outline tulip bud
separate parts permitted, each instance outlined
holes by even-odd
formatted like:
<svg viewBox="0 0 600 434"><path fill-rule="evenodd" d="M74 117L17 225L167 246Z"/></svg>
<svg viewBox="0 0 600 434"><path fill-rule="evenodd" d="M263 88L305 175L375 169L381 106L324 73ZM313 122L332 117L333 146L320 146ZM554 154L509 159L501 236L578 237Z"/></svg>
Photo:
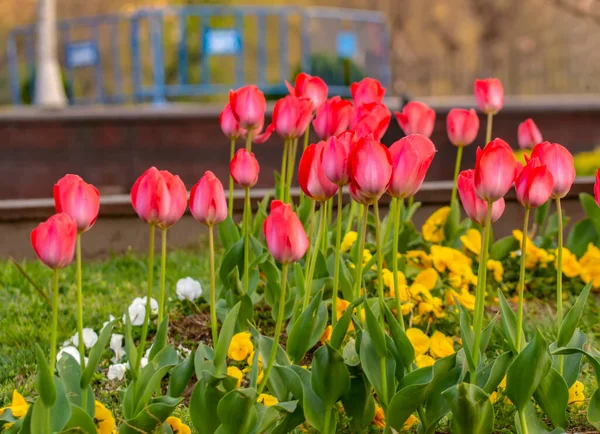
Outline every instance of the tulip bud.
<svg viewBox="0 0 600 434"><path fill-rule="evenodd" d="M405 198L413 196L420 188L436 152L435 146L428 137L420 134L411 134L399 140L392 145L389 150L391 157L393 170L391 180L387 191L391 196L399 198Z"/></svg>
<svg viewBox="0 0 600 434"><path fill-rule="evenodd" d="M222 184L212 171L207 171L192 189L190 193L189 207L192 214L196 220L208 226L211 226L220 223L226 219L228 214L227 203Z"/></svg>
<svg viewBox="0 0 600 434"><path fill-rule="evenodd" d="M600 207L600 168L596 173L596 180L594 186L594 194L595 200L598 206Z"/></svg>
<svg viewBox="0 0 600 434"><path fill-rule="evenodd" d="M483 150L480 148L477 149L474 179L476 193L482 200L490 202L495 202L504 196L513 184L516 175L517 163L512 150L506 142L497 138L487 144Z"/></svg>
<svg viewBox="0 0 600 434"><path fill-rule="evenodd" d="M377 141L381 140L388 128L391 118L390 112L385 104L374 102L372 103L365 103L355 108L350 125L350 129L354 129L358 138L365 137L372 134Z"/></svg>
<svg viewBox="0 0 600 434"><path fill-rule="evenodd" d="M349 157L350 179L362 196L372 201L378 200L388 187L392 173L392 163L390 153L387 147L376 141L371 135L360 139L352 149Z"/></svg>
<svg viewBox="0 0 600 434"><path fill-rule="evenodd" d="M230 90L229 102L234 116L242 128L247 129L258 129L264 122L264 117L266 109L266 101L263 93L255 85L250 85L239 88L236 91Z"/></svg>
<svg viewBox="0 0 600 434"><path fill-rule="evenodd" d="M474 109L467 110L465 109L456 109L456 108L449 111L447 118L447 132L450 142L456 146L466 146L471 144L476 138L478 133L480 121Z"/></svg>
<svg viewBox="0 0 600 434"><path fill-rule="evenodd" d="M302 135L308 127L312 118L312 104L310 100L306 98L299 98L293 95L288 95L277 101L274 108L273 115L273 119L272 123L278 134L287 139L296 138Z"/></svg>
<svg viewBox="0 0 600 434"><path fill-rule="evenodd" d="M260 166L253 153L248 152L246 149L239 149L234 156L230 163L230 173L236 184L246 188L252 188L257 182L260 169Z"/></svg>
<svg viewBox="0 0 600 434"><path fill-rule="evenodd" d="M246 133L246 131L240 127L239 123L235 117L231 108L231 106L228 102L219 116L219 120L221 128L225 136L231 139L235 139L244 136Z"/></svg>
<svg viewBox="0 0 600 434"><path fill-rule="evenodd" d="M576 174L573 157L567 149L561 145L556 143L551 143L546 141L536 145L531 154L531 158L538 158L541 164L546 166L552 175L554 183L552 197L555 198L562 198L569 192L576 176Z"/></svg>
<svg viewBox="0 0 600 434"><path fill-rule="evenodd" d="M542 142L543 140L541 133L534 121L530 117L523 122L519 124L518 131L518 144L521 149L531 149L537 144Z"/></svg>
<svg viewBox="0 0 600 434"><path fill-rule="evenodd" d="M276 200L271 203L271 211L269 216L265 220L263 226L263 230L268 248L272 256L279 262L283 264L288 264L300 260L304 255L308 247L309 242L302 224L300 220L294 212L291 205Z"/></svg>
<svg viewBox="0 0 600 434"><path fill-rule="evenodd" d="M483 113L490 114L488 113L495 114L503 108L504 98L504 92L502 84L500 80L495 78L488 78L486 79L479 79L475 80L474 87L475 97L479 108Z"/></svg>
<svg viewBox="0 0 600 434"><path fill-rule="evenodd" d="M327 139L332 136L336 136L347 129L349 124L352 110L352 105L349 101L343 100L338 96L336 96L328 100L317 110L315 118L312 123L316 133L323 140Z"/></svg>
<svg viewBox="0 0 600 434"><path fill-rule="evenodd" d="M66 213L59 213L52 216L45 222L38 225L31 233L31 244L36 254L43 263L48 267L55 270L64 268L72 262L74 256L77 233L77 222Z"/></svg>
<svg viewBox="0 0 600 434"><path fill-rule="evenodd" d="M85 182L79 175L67 174L54 185L53 193L56 209L58 213L64 212L75 220L78 228L78 232L85 232L93 226L98 216L100 204L100 196L98 190L92 185Z"/></svg>
<svg viewBox="0 0 600 434"><path fill-rule="evenodd" d="M474 170L467 170L460 173L457 180L457 185L458 191L461 201L466 213L471 220L482 226L485 224L487 209L488 207L486 202L478 197L475 191L474 176ZM503 197L493 203L492 207L491 222L494 223L500 218L504 211L505 207L505 202Z"/></svg>
<svg viewBox="0 0 600 434"><path fill-rule="evenodd" d="M353 200L358 203L363 205L367 205L372 203L373 201L372 199L366 196L361 192L356 184L351 182L349 185L349 192L352 199Z"/></svg>
<svg viewBox="0 0 600 434"><path fill-rule="evenodd" d="M427 137L431 137L435 122L435 111L425 104L417 101L411 101L403 107L402 112L395 113L396 118L405 135L416 134L421 134Z"/></svg>
<svg viewBox="0 0 600 434"><path fill-rule="evenodd" d="M295 81L295 86L293 87L286 81L286 85L290 94L300 97L307 98L311 101L312 111L313 112L320 108L325 102L327 100L328 88L325 82L320 77L312 76L303 72L298 74Z"/></svg>
<svg viewBox="0 0 600 434"><path fill-rule="evenodd" d="M350 181L349 175L348 158L355 139L354 133L350 131L346 131L337 136L331 137L325 146L323 153L322 163L325 174L331 182L339 186L347 185Z"/></svg>
<svg viewBox="0 0 600 434"><path fill-rule="evenodd" d="M378 80L366 77L357 83L353 83L350 87L353 101L356 106L367 103L382 103L386 90Z"/></svg>
<svg viewBox="0 0 600 434"><path fill-rule="evenodd" d="M327 177L323 168L323 152L327 142L322 141L317 144L312 144L306 148L299 162L298 175L298 182L303 192L308 196L318 201L323 202L330 198L336 193L338 189L337 185L332 183Z"/></svg>
<svg viewBox="0 0 600 434"><path fill-rule="evenodd" d="M550 197L552 193L553 183L552 175L545 165L541 164L538 158L530 158L526 157L527 163L520 173L515 182L515 188L518 202L527 208L535 208L544 204Z"/></svg>

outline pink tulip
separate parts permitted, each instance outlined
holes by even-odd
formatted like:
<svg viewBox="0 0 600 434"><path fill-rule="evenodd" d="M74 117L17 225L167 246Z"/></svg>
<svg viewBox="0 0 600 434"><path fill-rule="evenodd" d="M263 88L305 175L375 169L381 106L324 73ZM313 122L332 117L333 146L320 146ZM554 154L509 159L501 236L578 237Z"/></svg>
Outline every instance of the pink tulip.
<svg viewBox="0 0 600 434"><path fill-rule="evenodd" d="M274 108L272 124L280 136L287 139L291 139L300 137L308 127L312 118L312 102L307 98L299 98L293 95L288 95L277 101Z"/></svg>
<svg viewBox="0 0 600 434"><path fill-rule="evenodd" d="M392 173L392 162L389 150L371 136L367 136L360 139L352 149L349 158L349 171L351 181L360 194L370 201L374 201L378 200L388 187Z"/></svg>
<svg viewBox="0 0 600 434"><path fill-rule="evenodd" d="M518 202L527 208L535 208L544 204L551 197L553 186L553 180L552 175L545 165L541 164L538 158L530 158L526 157L527 163L520 173L518 177L515 181L515 188Z"/></svg>
<svg viewBox="0 0 600 434"><path fill-rule="evenodd" d="M325 174L330 181L339 186L347 185L350 181L348 160L351 149L356 139L354 133L350 131L346 131L337 136L334 136L329 139L323 151L322 163Z"/></svg>
<svg viewBox="0 0 600 434"><path fill-rule="evenodd" d="M58 213L64 212L70 216L76 221L79 233L87 231L93 226L98 216L100 204L100 196L98 190L92 185L85 182L79 175L67 174L54 185L53 193L56 209Z"/></svg>
<svg viewBox="0 0 600 434"><path fill-rule="evenodd" d="M471 220L482 226L485 224L488 203L478 197L475 191L474 176L474 171L470 169L461 172L458 177L457 182L457 187L461 201L466 213ZM497 221L503 213L505 208L505 202L503 197L493 203L492 208L491 219L492 223Z"/></svg>
<svg viewBox="0 0 600 434"><path fill-rule="evenodd" d="M536 145L532 151L531 158L538 158L541 164L546 166L552 175L554 183L552 198L562 198L569 192L576 176L573 157L567 149L561 145L556 143L551 143L546 141Z"/></svg>
<svg viewBox="0 0 600 434"><path fill-rule="evenodd" d="M228 214L227 203L222 184L212 171L206 171L200 180L195 184L190 193L189 208L194 218L201 223L210 226L220 223L226 219Z"/></svg>
<svg viewBox="0 0 600 434"><path fill-rule="evenodd" d="M349 192L352 199L353 200L358 203L363 205L367 205L372 203L373 201L372 199L364 195L356 184L351 182L349 185Z"/></svg>
<svg viewBox="0 0 600 434"><path fill-rule="evenodd" d="M224 108L219 117L219 122L222 130L225 136L231 139L236 139L245 135L246 131L240 127L239 123L235 117L231 108L231 104L227 103Z"/></svg>
<svg viewBox="0 0 600 434"><path fill-rule="evenodd" d="M494 202L503 197L511 187L515 179L517 168L517 163L512 150L506 142L497 138L487 144L483 150L480 148L477 149L474 179L476 193L482 200Z"/></svg>
<svg viewBox="0 0 600 434"><path fill-rule="evenodd" d="M600 207L600 168L596 173L596 180L594 186L594 194L595 200L598 206Z"/></svg>
<svg viewBox="0 0 600 434"><path fill-rule="evenodd" d="M294 212L291 205L275 200L271 204L271 210L270 214L265 220L263 226L263 230L268 249L273 257L279 262L283 264L288 264L300 260L304 255L308 247L309 242L302 224L300 220Z"/></svg>
<svg viewBox="0 0 600 434"><path fill-rule="evenodd" d="M542 142L543 140L541 133L534 121L530 117L523 122L519 124L518 131L518 144L521 149L531 149L537 144Z"/></svg>
<svg viewBox="0 0 600 434"><path fill-rule="evenodd" d="M343 100L338 96L328 99L317 111L315 119L313 121L313 126L317 134L323 141L330 137L335 136L346 130L349 124L352 111L352 105L349 101Z"/></svg>
<svg viewBox="0 0 600 434"><path fill-rule="evenodd" d="M349 128L354 130L358 138L364 137L372 134L377 141L381 140L388 128L391 118L390 112L386 105L376 102L372 103L365 103L355 108Z"/></svg>
<svg viewBox="0 0 600 434"><path fill-rule="evenodd" d="M235 183L246 188L252 188L257 183L260 169L260 166L253 153L248 152L246 149L239 149L234 156L230 163L230 173Z"/></svg>
<svg viewBox="0 0 600 434"><path fill-rule="evenodd" d="M488 113L495 114L503 108L504 100L504 92L502 84L500 80L495 78L488 78L486 79L477 79L474 83L474 89L476 101L479 108L483 113L490 114Z"/></svg>
<svg viewBox="0 0 600 434"><path fill-rule="evenodd" d="M366 77L357 83L353 83L350 88L353 101L356 106L367 103L382 103L386 90L378 80Z"/></svg>
<svg viewBox="0 0 600 434"><path fill-rule="evenodd" d="M295 81L295 86L293 87L286 81L286 85L290 94L300 97L307 98L311 101L313 112L320 108L327 100L328 88L325 82L319 77L310 75L303 72L298 74Z"/></svg>
<svg viewBox="0 0 600 434"><path fill-rule="evenodd" d="M229 101L234 117L239 123L240 127L247 129L258 129L263 124L266 107L266 100L263 93L255 85L250 85L239 88L236 91L230 90Z"/></svg>
<svg viewBox="0 0 600 434"><path fill-rule="evenodd" d="M469 146L476 138L478 133L480 121L474 109L467 110L454 108L448 113L447 120L447 132L450 142L456 146Z"/></svg>
<svg viewBox="0 0 600 434"><path fill-rule="evenodd" d="M52 216L45 222L38 225L31 233L31 244L36 254L43 263L48 267L55 270L64 268L72 262L75 250L75 246L77 234L77 222L66 213L59 213Z"/></svg>
<svg viewBox="0 0 600 434"><path fill-rule="evenodd" d="M392 145L389 150L391 156L393 169L391 180L387 191L391 196L399 198L407 198L413 196L420 188L436 152L435 146L428 137L420 134L411 134L399 140Z"/></svg>
<svg viewBox="0 0 600 434"><path fill-rule="evenodd" d="M338 186L330 181L326 175L323 166L323 152L326 145L326 141L322 141L316 144L312 144L306 148L300 160L298 171L298 182L303 192L308 196L318 201L323 202L332 197L338 191Z"/></svg>
<svg viewBox="0 0 600 434"><path fill-rule="evenodd" d="M421 134L430 137L434 128L435 120L435 111L425 104L417 101L411 101L403 107L402 112L395 113L396 118L405 135L416 134Z"/></svg>

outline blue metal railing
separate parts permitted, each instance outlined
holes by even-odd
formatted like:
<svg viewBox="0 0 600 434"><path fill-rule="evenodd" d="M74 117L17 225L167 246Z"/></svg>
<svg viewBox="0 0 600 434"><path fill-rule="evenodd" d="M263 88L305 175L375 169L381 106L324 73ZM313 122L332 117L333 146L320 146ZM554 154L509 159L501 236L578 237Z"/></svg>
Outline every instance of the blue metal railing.
<svg viewBox="0 0 600 434"><path fill-rule="evenodd" d="M255 83L267 94L286 94L284 80L292 80L291 74L300 70L311 73L314 54L325 53L335 63L341 48L335 46L336 36L343 32L351 37L342 38L352 46L343 47L344 71L350 70L350 65L356 65L364 74L377 78L386 86L390 83L389 36L384 14L378 12L336 8L187 6L141 9L129 14L119 14L63 20L58 23L59 49L65 80L72 89L71 101L75 104L145 102L161 103L179 98L220 95L249 82ZM23 86L32 85L36 31L34 26L25 26L12 29L5 41L12 103L21 105ZM331 94L349 95L348 85L351 77L338 77L339 73L335 75L329 84ZM227 75L233 76L228 82L222 82Z"/></svg>

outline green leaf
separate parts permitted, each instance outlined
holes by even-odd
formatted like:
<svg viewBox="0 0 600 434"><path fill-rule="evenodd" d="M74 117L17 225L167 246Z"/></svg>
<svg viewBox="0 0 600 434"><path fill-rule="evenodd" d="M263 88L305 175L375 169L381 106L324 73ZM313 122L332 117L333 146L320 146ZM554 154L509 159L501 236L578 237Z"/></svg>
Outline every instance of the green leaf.
<svg viewBox="0 0 600 434"><path fill-rule="evenodd" d="M48 417L48 411L41 399L37 399L32 406L31 419L31 434L48 434L46 427L47 427ZM20 430L23 431L23 429Z"/></svg>
<svg viewBox="0 0 600 434"><path fill-rule="evenodd" d="M226 394L219 402L217 408L217 413L221 421L221 425L217 431L221 434L248 434L254 429L258 419L255 404L257 397L256 389L250 388L244 389L235 389Z"/></svg>
<svg viewBox="0 0 600 434"><path fill-rule="evenodd" d="M56 390L56 399L49 413L50 417L50 426L51 432L61 432L71 416L71 404L68 398L63 381L57 377L54 377L54 381Z"/></svg>
<svg viewBox="0 0 600 434"><path fill-rule="evenodd" d="M460 207L457 198L451 202L450 211L446 220L444 227L445 240L451 244L455 239L460 227Z"/></svg>
<svg viewBox="0 0 600 434"><path fill-rule="evenodd" d="M64 384L67 395L71 403L81 407L82 391L80 383L81 375L81 369L79 363L70 354L64 354L56 364L58 373ZM87 400L86 409L88 413L93 415L95 407L94 398L94 394L91 386L88 386Z"/></svg>
<svg viewBox="0 0 600 434"><path fill-rule="evenodd" d="M572 338L579 323L593 282L591 280L584 288L578 297L575 303L565 317L560 327L557 339L557 346L562 347L566 346Z"/></svg>
<svg viewBox="0 0 600 434"><path fill-rule="evenodd" d="M358 432L364 429L370 425L375 415L375 401L373 396L372 389L363 375L358 375L351 377L350 388L341 397L345 412L348 417L352 432Z"/></svg>
<svg viewBox="0 0 600 434"><path fill-rule="evenodd" d="M272 395L282 402L288 399L289 387L284 380L284 379L279 376L277 371L273 370L268 380L268 387ZM265 336L260 336L258 340L258 349L262 356L262 360L265 361L269 359L272 346L273 346L274 342L272 338ZM286 353L280 345L277 345L276 356L276 364L282 366L287 366L291 364Z"/></svg>
<svg viewBox="0 0 600 434"><path fill-rule="evenodd" d="M217 408L220 401L228 391L221 387L222 380L211 375L205 371L195 386L190 398L189 411L190 417L193 425L196 430L201 433L211 434L215 432L221 423L218 417Z"/></svg>
<svg viewBox="0 0 600 434"><path fill-rule="evenodd" d="M501 315L501 320L504 332L504 335L511 351L515 354L519 353L516 342L517 334L517 317L510 307L504 295L501 290L498 290L498 296ZM524 334L521 335L522 347L526 343Z"/></svg>
<svg viewBox="0 0 600 434"><path fill-rule="evenodd" d="M318 321L318 313L324 291L320 290L293 325L289 333L287 343L286 350L292 361L299 363L303 358L306 352L315 344L311 338L315 333L315 329L320 337L327 322ZM322 326L320 333L316 326Z"/></svg>
<svg viewBox="0 0 600 434"><path fill-rule="evenodd" d="M333 327L332 334L330 341L332 348L339 350L343 342L349 327L355 307L364 302L365 295L355 300L349 305L341 316L337 321L335 327ZM334 311L337 307L333 307Z"/></svg>
<svg viewBox="0 0 600 434"><path fill-rule="evenodd" d="M511 235L499 239L492 244L490 251L490 259L501 261L507 258L511 252L519 249L519 242Z"/></svg>
<svg viewBox="0 0 600 434"><path fill-rule="evenodd" d="M195 353L190 353L185 360L173 368L170 374L169 384L167 392L167 395L176 398L182 395L194 372Z"/></svg>
<svg viewBox="0 0 600 434"><path fill-rule="evenodd" d="M549 200L535 210L535 212L534 221L538 228L542 228L545 224L549 213L551 202L550 200Z"/></svg>
<svg viewBox="0 0 600 434"><path fill-rule="evenodd" d="M70 432L86 434L97 434L98 430L91 416L83 409L75 404L71 403L70 410L70 417L67 423L62 430L65 432Z"/></svg>
<svg viewBox="0 0 600 434"><path fill-rule="evenodd" d="M551 368L546 376L543 377L537 389L534 394L534 398L544 412L555 426L567 429L569 424L567 417L567 409L569 398L569 391L565 381L556 369Z"/></svg>
<svg viewBox="0 0 600 434"><path fill-rule="evenodd" d="M436 432L436 428L441 420L449 414L451 410L442 393L446 390L459 384L462 380L462 366L457 365L449 371L447 375L434 387L423 405L421 413L423 416L421 423L423 430L419 429L419 433L432 434Z"/></svg>
<svg viewBox="0 0 600 434"><path fill-rule="evenodd" d="M411 366L415 358L414 352L414 348L406 335L399 322L387 306L384 303L384 313L388 324L391 337L398 351L403 367L407 369Z"/></svg>
<svg viewBox="0 0 600 434"><path fill-rule="evenodd" d="M84 390L88 387L101 359L103 353L111 337L114 324L119 320L115 319L102 328L98 339L90 351L86 366L81 376L81 389Z"/></svg>
<svg viewBox="0 0 600 434"><path fill-rule="evenodd" d="M361 365L368 380L375 390L383 406L386 407L389 402L391 397L395 390L395 382L394 380L396 365L395 359L388 355L380 357L377 352L369 331L363 330L360 336L360 351L359 353ZM385 378L383 378L382 371L385 368ZM388 390L384 394L384 389Z"/></svg>
<svg viewBox="0 0 600 434"><path fill-rule="evenodd" d="M169 417L181 401L180 399L164 396L158 398L154 398L150 404L142 409L135 418L124 421L120 426L119 434L139 434L142 432L152 433ZM214 418L214 414L211 416Z"/></svg>
<svg viewBox="0 0 600 434"><path fill-rule="evenodd" d="M366 328L372 341L373 345L378 357L385 358L387 354L387 350L385 338L385 333L377 319L374 315L369 305L369 304L366 298L363 304L365 310L366 318Z"/></svg>
<svg viewBox="0 0 600 434"><path fill-rule="evenodd" d="M523 410L538 387L541 381L547 374L551 366L551 360L547 350L547 343L543 336L538 330L534 338L518 355L509 369L507 373L507 381L506 394L519 411Z"/></svg>
<svg viewBox="0 0 600 434"><path fill-rule="evenodd" d="M491 366L490 372L485 380L485 384L483 387L484 391L489 394L493 393L497 388L504 378L512 362L512 352L505 352L496 358ZM478 379L482 376L478 375Z"/></svg>
<svg viewBox="0 0 600 434"><path fill-rule="evenodd" d="M476 372L477 368L478 368L475 364L473 356L474 340L474 334L473 330L471 326L471 318L469 314L466 309L462 306L458 300L455 300L456 305L459 307L459 311L460 317L459 321L460 325L460 331L461 337L463 344L464 352L469 370L471 373Z"/></svg>
<svg viewBox="0 0 600 434"><path fill-rule="evenodd" d="M484 434L492 432L494 423L494 412L492 404L486 392L477 386L469 383L464 383L450 388L442 393L452 411L452 432L458 434Z"/></svg>
<svg viewBox="0 0 600 434"><path fill-rule="evenodd" d="M540 420L538 419L535 408L532 402L528 402L524 410L525 420L527 427L527 431L524 431L521 426L519 415L515 412L515 427L518 434L564 434L564 430L558 428L552 431Z"/></svg>
<svg viewBox="0 0 600 434"><path fill-rule="evenodd" d="M301 266L297 261L294 265L294 274L295 284L298 291L298 294L303 297L304 296L305 284L305 280L303 270Z"/></svg>
<svg viewBox="0 0 600 434"><path fill-rule="evenodd" d="M149 361L153 360L156 355L164 348L167 346L168 332L168 316L165 316L160 324L150 351L148 359Z"/></svg>
<svg viewBox="0 0 600 434"><path fill-rule="evenodd" d="M333 408L334 403L350 388L350 376L341 354L330 346L326 344L318 349L313 355L311 379L311 386L313 390L321 400L327 409Z"/></svg>
<svg viewBox="0 0 600 434"><path fill-rule="evenodd" d="M243 270L244 262L244 242L243 238L241 238L228 248L223 255L219 269L219 277L222 282L229 282L229 275L237 266L238 270Z"/></svg>
<svg viewBox="0 0 600 434"><path fill-rule="evenodd" d="M132 330L131 319L128 313L125 316L125 327L126 331L125 338L125 349L127 357L127 360L132 361L137 361L137 351L132 335ZM137 372L135 369L131 369L132 377L133 375L134 380L137 379Z"/></svg>
<svg viewBox="0 0 600 434"><path fill-rule="evenodd" d="M563 377L569 388L576 382L580 372L581 361L583 356L580 352L568 355L561 356L563 359ZM577 328L567 347L583 349L585 344L587 341L587 336L578 329ZM554 355L553 356L553 367L558 370L559 362L559 356ZM557 348L556 342L554 342L549 347L551 355Z"/></svg>
<svg viewBox="0 0 600 434"><path fill-rule="evenodd" d="M579 258L586 252L587 248L590 243L596 243L598 236L597 230L593 222L589 219L583 219L573 225L573 226L567 237L565 245L569 250Z"/></svg>
<svg viewBox="0 0 600 434"><path fill-rule="evenodd" d="M223 324L219 334L218 342L215 349L214 360L214 365L217 373L222 373L226 371L226 359L229 346L235 330L236 320L240 307L240 303L237 303L227 316Z"/></svg>
<svg viewBox="0 0 600 434"><path fill-rule="evenodd" d="M240 234L237 225L234 223L231 215L227 215L226 219L218 225L218 232L219 238L225 250L229 249L232 246L237 243L240 239Z"/></svg>
<svg viewBox="0 0 600 434"><path fill-rule="evenodd" d="M53 379L53 375L47 362L44 353L37 343L35 345L35 349L38 367L38 371L36 379L36 388L45 407L50 408L54 403L56 399L56 388Z"/></svg>
<svg viewBox="0 0 600 434"><path fill-rule="evenodd" d="M588 218L593 224L596 230L596 233L600 233L600 209L597 205L595 201L594 197L587 193L581 193L579 196L581 204Z"/></svg>
<svg viewBox="0 0 600 434"><path fill-rule="evenodd" d="M168 364L170 365L163 366L157 369L152 375L145 386L145 388L139 389L137 393L138 402L135 408L135 414L139 414L142 410L148 403L152 397L152 396L160 386L162 381L166 374L170 371L174 364ZM154 362L150 361L149 365ZM144 373L141 374L144 376Z"/></svg>

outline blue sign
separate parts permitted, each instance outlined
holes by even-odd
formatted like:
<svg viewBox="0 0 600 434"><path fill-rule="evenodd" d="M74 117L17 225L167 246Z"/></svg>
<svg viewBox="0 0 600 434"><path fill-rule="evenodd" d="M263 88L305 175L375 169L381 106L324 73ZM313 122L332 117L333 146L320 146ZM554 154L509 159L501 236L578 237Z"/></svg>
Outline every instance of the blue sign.
<svg viewBox="0 0 600 434"><path fill-rule="evenodd" d="M337 48L337 55L342 58L352 58L356 54L357 48L357 41L356 34L352 32L341 32L337 34L336 46Z"/></svg>
<svg viewBox="0 0 600 434"><path fill-rule="evenodd" d="M234 55L240 53L242 49L242 44L241 37L238 31L234 29L208 29L204 32L203 43L203 52L207 55Z"/></svg>
<svg viewBox="0 0 600 434"><path fill-rule="evenodd" d="M78 68L94 66L99 63L99 51L95 41L82 41L70 43L66 46L66 63L69 68Z"/></svg>

